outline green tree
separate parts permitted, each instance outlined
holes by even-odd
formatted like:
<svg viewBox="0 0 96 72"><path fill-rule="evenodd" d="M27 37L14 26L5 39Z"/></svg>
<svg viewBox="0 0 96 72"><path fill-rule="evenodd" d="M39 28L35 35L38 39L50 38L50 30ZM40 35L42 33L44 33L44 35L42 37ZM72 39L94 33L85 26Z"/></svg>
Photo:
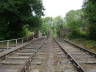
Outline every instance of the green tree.
<svg viewBox="0 0 96 72"><path fill-rule="evenodd" d="M42 23L43 21L42 25L41 30L44 35L48 35L49 29L51 29L51 27L53 19L50 17L44 17L46 18L42 18Z"/></svg>
<svg viewBox="0 0 96 72"><path fill-rule="evenodd" d="M65 22L63 17L59 16L58 16L54 18L53 22L53 26L52 30L53 28L53 33L58 34L56 35L60 36L60 30L64 28L65 26Z"/></svg>
<svg viewBox="0 0 96 72"><path fill-rule="evenodd" d="M27 26L28 24L31 29L31 27L35 27L39 26L39 25L41 21L40 21L41 19L40 18L43 14L44 16L43 12L44 8L42 4L42 1L40 0L0 0L0 37L1 39L5 39L14 38L21 37L22 35L23 26L27 24Z"/></svg>
<svg viewBox="0 0 96 72"><path fill-rule="evenodd" d="M83 15L84 15L82 10L78 10L74 11L76 10L73 10L69 11L66 15L65 20L66 18L66 23L67 23L69 28L71 31L71 36L75 37L80 35L80 33L81 29L85 28L85 24L83 23L85 23L83 19L82 20Z"/></svg>
<svg viewBox="0 0 96 72"><path fill-rule="evenodd" d="M88 30L89 34L88 32L89 35L88 35L90 39L96 40L96 0L88 0L84 2L83 9L85 17L86 22L87 20L88 26Z"/></svg>

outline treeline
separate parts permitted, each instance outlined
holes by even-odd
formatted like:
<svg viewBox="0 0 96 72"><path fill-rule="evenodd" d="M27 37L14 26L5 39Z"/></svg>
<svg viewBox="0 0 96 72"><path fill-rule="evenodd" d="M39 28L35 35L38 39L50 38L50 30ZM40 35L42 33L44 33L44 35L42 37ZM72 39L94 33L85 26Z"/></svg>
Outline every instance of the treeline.
<svg viewBox="0 0 96 72"><path fill-rule="evenodd" d="M32 32L36 32L38 30L42 23L41 18L41 16L45 15L43 14L44 8L42 4L42 0L0 0L0 40L2 40L16 38L22 37L29 34L32 34Z"/></svg>
<svg viewBox="0 0 96 72"><path fill-rule="evenodd" d="M45 24L48 23L47 25L50 25L51 22L51 29L53 30L53 34L54 32L56 36L56 33L59 37L60 35L60 30L65 30L63 29L68 30L70 31L65 35L69 38L81 38L79 37L93 40L96 40L96 36L95 38L96 34L96 1L94 0L84 0L84 5L83 3L82 9L78 10L72 10L68 12L64 18L59 16L55 18L52 18L48 17L42 20L45 20Z"/></svg>
<svg viewBox="0 0 96 72"><path fill-rule="evenodd" d="M83 6L81 10L73 11L68 12L65 18L67 22L68 25L72 31L71 34L71 36L74 36L75 34L75 38L77 36L78 37L79 36L83 37L82 36L88 39L95 40L96 40L96 36L95 38L96 34L96 7L95 9L96 5L96 1L94 0L84 0L84 2Z"/></svg>
<svg viewBox="0 0 96 72"><path fill-rule="evenodd" d="M51 29L51 35L55 36L59 35L59 31L64 27L66 27L66 25L64 19L61 17L59 16L55 18L49 17L42 18L42 19L43 22L41 31L44 35L48 35L50 32Z"/></svg>

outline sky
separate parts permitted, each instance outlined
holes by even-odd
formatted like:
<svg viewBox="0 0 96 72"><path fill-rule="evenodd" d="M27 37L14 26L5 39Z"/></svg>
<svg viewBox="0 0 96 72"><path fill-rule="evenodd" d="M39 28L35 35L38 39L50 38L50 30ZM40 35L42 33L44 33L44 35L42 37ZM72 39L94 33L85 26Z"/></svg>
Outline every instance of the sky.
<svg viewBox="0 0 96 72"><path fill-rule="evenodd" d="M45 17L48 16L52 17L61 16L65 17L66 13L71 10L74 10L81 9L83 4L83 0L43 0L43 3L45 10L44 14L45 12Z"/></svg>

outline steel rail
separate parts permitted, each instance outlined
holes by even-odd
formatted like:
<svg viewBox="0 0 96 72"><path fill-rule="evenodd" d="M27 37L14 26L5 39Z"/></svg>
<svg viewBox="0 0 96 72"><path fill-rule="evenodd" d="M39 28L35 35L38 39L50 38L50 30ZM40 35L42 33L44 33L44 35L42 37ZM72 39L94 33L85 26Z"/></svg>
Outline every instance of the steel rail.
<svg viewBox="0 0 96 72"><path fill-rule="evenodd" d="M85 48L84 47L77 44L71 41L67 40L64 39L64 41L76 47L76 48L80 48L79 49L89 53L89 54L94 56L95 57L96 57L96 53L93 52Z"/></svg>
<svg viewBox="0 0 96 72"><path fill-rule="evenodd" d="M20 49L21 49L27 45L40 39L43 39L41 38L36 38L32 40L21 45L17 47L15 47L11 49L9 49L1 53L0 54L0 59L1 59L5 58L8 54L12 53L17 50Z"/></svg>
<svg viewBox="0 0 96 72"><path fill-rule="evenodd" d="M42 48L45 42L44 40L43 43L40 45L35 53L27 59L23 67L23 69L22 67L20 71L17 72L30 72L31 63L33 58L39 50L40 49Z"/></svg>
<svg viewBox="0 0 96 72"><path fill-rule="evenodd" d="M55 39L55 41L61 49L68 57L69 59L70 57L70 60L76 68L78 72L86 72L84 70L78 62L66 51L59 42Z"/></svg>

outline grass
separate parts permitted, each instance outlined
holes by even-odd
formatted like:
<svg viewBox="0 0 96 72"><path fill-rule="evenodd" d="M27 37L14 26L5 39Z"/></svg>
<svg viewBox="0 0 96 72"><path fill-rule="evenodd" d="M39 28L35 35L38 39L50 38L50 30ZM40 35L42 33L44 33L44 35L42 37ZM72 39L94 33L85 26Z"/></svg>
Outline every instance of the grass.
<svg viewBox="0 0 96 72"><path fill-rule="evenodd" d="M90 50L94 52L96 52L96 41L84 39L85 38L75 38L77 39L72 39L72 41L74 41L79 44L83 45L84 47L89 49Z"/></svg>

